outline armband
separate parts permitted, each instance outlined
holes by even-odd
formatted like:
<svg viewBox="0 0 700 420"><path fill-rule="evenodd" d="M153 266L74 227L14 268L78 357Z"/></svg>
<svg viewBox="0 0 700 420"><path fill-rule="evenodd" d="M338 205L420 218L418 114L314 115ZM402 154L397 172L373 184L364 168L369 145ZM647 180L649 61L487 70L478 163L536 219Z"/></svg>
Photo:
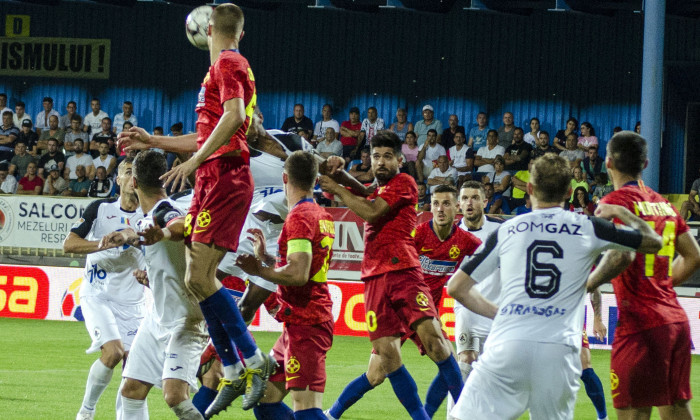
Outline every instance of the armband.
<svg viewBox="0 0 700 420"><path fill-rule="evenodd" d="M307 239L292 239L287 242L287 255L294 253L300 252L310 254L312 254L312 247L311 242Z"/></svg>

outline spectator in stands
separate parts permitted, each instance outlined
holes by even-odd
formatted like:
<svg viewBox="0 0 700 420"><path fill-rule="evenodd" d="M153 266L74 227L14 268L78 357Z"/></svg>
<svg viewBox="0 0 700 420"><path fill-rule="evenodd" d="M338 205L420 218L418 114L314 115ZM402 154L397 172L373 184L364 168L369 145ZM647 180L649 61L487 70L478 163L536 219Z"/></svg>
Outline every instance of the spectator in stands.
<svg viewBox="0 0 700 420"><path fill-rule="evenodd" d="M117 143L116 148L115 146L116 152L116 165L120 164L122 160L126 158L125 145ZM131 129L134 125L129 121L125 121L122 126L122 131ZM154 149L161 153L165 152L161 149ZM112 176L112 172L108 172L108 176ZM160 133L162 134L162 127ZM155 133L155 128L154 131Z"/></svg>
<svg viewBox="0 0 700 420"><path fill-rule="evenodd" d="M359 181L364 184L368 184L374 182L374 175L371 166L371 156L369 148L365 148L361 150L360 158L361 162L352 166L348 172L352 176Z"/></svg>
<svg viewBox="0 0 700 420"><path fill-rule="evenodd" d="M9 175L9 163L6 161L0 161L0 194L15 194L17 189L17 179L13 176Z"/></svg>
<svg viewBox="0 0 700 420"><path fill-rule="evenodd" d="M598 173L607 172L604 161L598 154L598 146L589 146L587 150L587 154L581 163L581 166L588 182L591 186L593 188L596 184L595 178Z"/></svg>
<svg viewBox="0 0 700 420"><path fill-rule="evenodd" d="M158 136L163 136L164 134L164 130L162 126L156 126L153 130L153 135ZM121 146L119 150L120 155L118 157L118 163L121 163L121 160L123 160L122 156L126 156L125 152L124 151L124 146ZM154 150L157 151L162 154L166 154L164 150L159 148L153 148L150 150ZM129 122L125 122L125 126L123 126L123 131L131 127L127 125L129 124Z"/></svg>
<svg viewBox="0 0 700 420"><path fill-rule="evenodd" d="M327 158L331 156L338 156L342 157L343 147L341 142L337 138L337 134L332 126L327 126L325 134L325 138L317 145L316 150L323 158Z"/></svg>
<svg viewBox="0 0 700 420"><path fill-rule="evenodd" d="M90 138L101 131L102 119L110 117L107 113L101 110L101 104L99 98L93 98L91 101L91 112L87 113L83 120L83 131L89 134Z"/></svg>
<svg viewBox="0 0 700 420"><path fill-rule="evenodd" d="M416 133L418 146L422 147L426 143L429 130L434 130L438 133L437 142L440 143L440 134L444 130L441 121L434 118L434 108L429 104L423 105L422 112L423 120L417 122L414 126L414 132Z"/></svg>
<svg viewBox="0 0 700 420"><path fill-rule="evenodd" d="M450 166L448 157L444 155L438 157L437 161L437 165L430 173L427 180L427 184L430 188L431 195L439 185L451 185L455 186L458 179L458 174L456 169Z"/></svg>
<svg viewBox="0 0 700 420"><path fill-rule="evenodd" d="M60 114L52 108L54 103L52 97L44 97L42 102L43 110L37 114L36 119L36 127L35 125L37 135L39 135L42 129L45 129L49 127L49 120L50 116L54 115L58 118L60 118Z"/></svg>
<svg viewBox="0 0 700 420"><path fill-rule="evenodd" d="M174 137L183 136L183 130L184 126L182 122L177 122L170 127L171 136ZM169 170L172 168L174 163L177 158L177 154L170 152L166 153L166 160Z"/></svg>
<svg viewBox="0 0 700 420"><path fill-rule="evenodd" d="M418 194L417 211L430 211L431 207L431 201L430 194L428 194L426 185L422 183L418 183Z"/></svg>
<svg viewBox="0 0 700 420"><path fill-rule="evenodd" d="M0 160L11 160L13 156L13 143L17 140L19 133L19 129L13 124L12 111L6 111L2 113L2 126L0 126Z"/></svg>
<svg viewBox="0 0 700 420"><path fill-rule="evenodd" d="M573 212L589 216L593 216L595 209L595 204L589 200L589 195L584 186L579 186L574 190L573 195L571 201L569 205L569 210Z"/></svg>
<svg viewBox="0 0 700 420"><path fill-rule="evenodd" d="M338 135L340 131L340 127L339 122L332 118L332 108L330 104L324 104L322 108L322 120L317 122L315 125L313 134L312 139L312 144L318 144L324 141L325 139L327 128L333 128L334 132Z"/></svg>
<svg viewBox="0 0 700 420"><path fill-rule="evenodd" d="M564 157L568 161L571 168L580 167L580 165L585 156L585 152L577 147L577 140L578 136L574 133L570 133L567 137L566 142L566 148L564 151L560 152L560 156Z"/></svg>
<svg viewBox="0 0 700 420"><path fill-rule="evenodd" d="M49 128L42 130L39 136L37 144L38 154L45 153L48 149L48 140L52 138L56 139L62 146L65 136L65 131L59 127L59 118L53 115L49 119Z"/></svg>
<svg viewBox="0 0 700 420"><path fill-rule="evenodd" d="M93 134L88 146L88 149L92 158L96 158L99 154L99 144L107 144L109 147L109 153L116 156L116 137L112 129L112 123L110 118L107 117L102 119L101 127L101 131Z"/></svg>
<svg viewBox="0 0 700 420"><path fill-rule="evenodd" d="M26 120L32 121L31 116L27 113L25 113L25 103L22 101L17 101L15 105L15 112L13 116L13 122L16 127L21 127L23 121Z"/></svg>
<svg viewBox="0 0 700 420"><path fill-rule="evenodd" d="M498 129L499 145L503 146L507 150L509 146L513 144L515 125L514 124L514 115L510 112L505 112L503 115L503 125Z"/></svg>
<svg viewBox="0 0 700 420"><path fill-rule="evenodd" d="M87 172L88 179L94 177L95 170L92 157L84 152L84 147L82 139L76 139L74 142L74 155L67 158L66 165L70 172L69 179L73 180L78 178L77 169L78 166L82 166Z"/></svg>
<svg viewBox="0 0 700 420"><path fill-rule="evenodd" d="M486 112L479 112L476 119L477 121L477 126L470 129L468 142L467 145L475 150L479 150L481 147L485 147L487 144L487 135L490 130L488 126L488 118ZM497 130L496 133L497 136Z"/></svg>
<svg viewBox="0 0 700 420"><path fill-rule="evenodd" d="M398 108L396 112L396 122L392 123L389 130L397 134L397 136L404 142L408 132L414 131L414 127L412 123L407 121L407 111L403 108Z"/></svg>
<svg viewBox="0 0 700 420"><path fill-rule="evenodd" d="M580 128L581 132L581 136L578 137L578 148L586 152L590 146L598 146L599 141L595 134L595 131L592 125L588 122L583 122Z"/></svg>
<svg viewBox="0 0 700 420"><path fill-rule="evenodd" d="M423 183L437 165L437 159L441 156L446 156L447 153L444 147L438 143L438 132L434 129L430 129L427 134L427 140L423 145L417 157L418 165L417 172L418 178L418 182Z"/></svg>
<svg viewBox="0 0 700 420"><path fill-rule="evenodd" d="M680 211L681 216L686 220L689 220L694 217L700 217L700 204L698 201L698 193L700 190L700 178L693 181L691 188L689 192L688 199L682 203Z"/></svg>
<svg viewBox="0 0 700 420"><path fill-rule="evenodd" d="M22 124L17 139L14 144L16 145L18 141L24 143L26 147L29 154L33 156L36 156L38 152L38 135L32 129L32 125L31 121L25 120Z"/></svg>
<svg viewBox="0 0 700 420"><path fill-rule="evenodd" d="M406 172L410 175L416 180L418 176L418 167L417 160L420 149L417 144L417 140L416 135L413 131L409 131L405 133L404 142L402 145L402 153L404 157L404 167L406 168Z"/></svg>
<svg viewBox="0 0 700 420"><path fill-rule="evenodd" d="M499 196L505 200L503 201L509 201L511 194L511 180L512 176L509 172L505 170L505 159L501 156L495 156L493 165L495 170L487 180L486 178L486 182L491 182L493 185L495 195Z"/></svg>
<svg viewBox="0 0 700 420"><path fill-rule="evenodd" d="M539 137L540 126L540 122L538 118L534 117L530 121L530 132L525 134L524 141L534 147L536 146L536 142Z"/></svg>
<svg viewBox="0 0 700 420"><path fill-rule="evenodd" d="M613 135L614 135L624 130L621 128L623 127L617 126L613 128Z"/></svg>
<svg viewBox="0 0 700 420"><path fill-rule="evenodd" d="M606 172L601 172L596 175L595 180L596 184L593 193L593 202L597 205L599 200L606 195L610 193L614 190L614 186L609 180L608 176Z"/></svg>
<svg viewBox="0 0 700 420"><path fill-rule="evenodd" d="M524 141L524 133L523 129L519 127L515 127L512 131L512 144L508 146L505 150L504 158L505 162L505 169L513 173L523 170L526 170L531 159L532 146Z"/></svg>
<svg viewBox="0 0 700 420"><path fill-rule="evenodd" d="M641 123L639 120L635 125L634 131L638 134L641 134Z"/></svg>
<svg viewBox="0 0 700 420"><path fill-rule="evenodd" d="M303 104L295 104L294 106L293 115L287 118L284 122L281 128L282 131L298 134L302 130L308 130L309 132L313 132L314 127L313 123L311 119L305 116L304 112L305 112Z"/></svg>
<svg viewBox="0 0 700 420"><path fill-rule="evenodd" d="M59 149L59 143L57 139L51 138L47 141L47 152L40 157L39 161L37 174L43 179L45 179L51 167L56 166L61 174L62 173L66 159L63 153Z"/></svg>
<svg viewBox="0 0 700 420"><path fill-rule="evenodd" d="M367 116L362 122L359 139L361 146L365 145L369 145L372 138L378 131L385 129L385 124L383 119L378 117L376 106L368 107Z"/></svg>
<svg viewBox="0 0 700 420"><path fill-rule="evenodd" d="M530 172L533 160L529 160L527 169L515 172L511 178L512 191L509 205L512 208L516 208L525 204L525 197L527 194L527 185L530 179Z"/></svg>
<svg viewBox="0 0 700 420"><path fill-rule="evenodd" d="M10 175L12 175L18 180L25 176L29 163L34 162L35 158L27 152L27 145L18 139L15 143L14 155L10 163L9 171Z"/></svg>
<svg viewBox="0 0 700 420"><path fill-rule="evenodd" d="M489 183L485 183L484 185L485 196L487 203L484 209L484 213L493 215L502 214L501 203L502 205L502 198L496 198L493 184Z"/></svg>
<svg viewBox="0 0 700 420"><path fill-rule="evenodd" d="M487 132L487 145L480 148L476 153L474 164L477 168L479 177L475 178L477 179L481 176L486 175L490 178L492 173L495 171L493 164L497 156L503 156L505 153L505 149L498 144L498 135L497 131L492 129Z"/></svg>
<svg viewBox="0 0 700 420"><path fill-rule="evenodd" d="M557 148L560 152L566 150L566 139L570 134L574 134L578 139L577 127L578 129L578 120L573 117L569 117L566 123L566 127L562 130L558 130L553 141L553 146Z"/></svg>
<svg viewBox="0 0 700 420"><path fill-rule="evenodd" d="M524 214L528 213L532 211L532 207L530 198L529 194L526 193L524 197L525 202L526 203L515 208L515 214L518 215Z"/></svg>
<svg viewBox="0 0 700 420"><path fill-rule="evenodd" d="M87 144L89 140L88 134L82 131L81 130L82 119L79 115L75 115L71 120L69 129L66 133L64 137L64 141L63 145L65 157L68 158L74 154L74 141L78 139L82 140L83 144Z"/></svg>
<svg viewBox="0 0 700 420"><path fill-rule="evenodd" d="M105 167L107 176L110 177L114 174L114 171L117 166L117 158L109 153L109 145L106 143L100 143L98 147L99 155L93 159L93 164L94 168Z"/></svg>
<svg viewBox="0 0 700 420"><path fill-rule="evenodd" d="M76 116L80 117L80 115L76 113L77 107L77 102L70 100L66 106L67 113L60 117L59 123L59 127L65 131L67 131L70 127L72 118Z"/></svg>
<svg viewBox="0 0 700 420"><path fill-rule="evenodd" d="M570 200L573 202L575 189L579 187L583 187L587 193L590 191L590 187L588 183L583 175L583 171L580 166L578 167L574 167L572 171L573 175L571 182L571 186L572 194Z"/></svg>
<svg viewBox="0 0 700 420"><path fill-rule="evenodd" d="M63 195L69 196L82 197L86 197L88 193L91 183L90 179L86 177L86 170L85 166L81 165L77 165L75 170L76 174L76 178L71 180L69 184L69 188L64 191Z"/></svg>
<svg viewBox="0 0 700 420"><path fill-rule="evenodd" d="M132 102L128 101L124 101L122 107L122 113L115 114L113 128L115 134L118 135L123 129L124 123L128 121L134 126L138 126L138 121L137 117L133 113L133 106Z"/></svg>
<svg viewBox="0 0 700 420"><path fill-rule="evenodd" d="M89 188L88 195L90 197L106 198L112 196L113 187L114 185L112 179L108 177L108 171L102 166L97 167L95 179L91 183Z"/></svg>
<svg viewBox="0 0 700 420"><path fill-rule="evenodd" d="M559 154L559 150L550 144L549 133L544 130L540 130L538 139L536 143L537 147L534 148L531 155L533 160L538 158L542 156L547 153Z"/></svg>
<svg viewBox="0 0 700 420"><path fill-rule="evenodd" d="M57 165L53 165L47 170L48 176L44 182L43 195L56 196L62 195L64 191L69 188L69 182L60 176L60 171Z"/></svg>
<svg viewBox="0 0 700 420"><path fill-rule="evenodd" d="M28 165L26 169L26 174L18 181L18 185L16 193L24 195L41 195L43 187L43 179L37 175L37 166L36 162L32 161Z"/></svg>
<svg viewBox="0 0 700 420"><path fill-rule="evenodd" d="M460 133L465 134L465 127L459 125L459 120L457 114L451 114L448 119L448 127L442 133L441 139L441 143L445 149L449 151L455 144L454 137L457 132L462 132Z"/></svg>
<svg viewBox="0 0 700 420"><path fill-rule="evenodd" d="M12 112L12 111L7 105L7 95L4 93L0 93L0 115L2 115L7 111Z"/></svg>
<svg viewBox="0 0 700 420"><path fill-rule="evenodd" d="M359 119L360 116L358 107L352 107L349 112L349 120L342 122L340 130L340 140L343 146L343 157L348 161L352 160L358 155L360 143L359 138L362 125Z"/></svg>
<svg viewBox="0 0 700 420"><path fill-rule="evenodd" d="M474 150L466 145L466 137L464 133L458 130L454 135L453 139L455 144L447 151L451 166L454 167L457 172L456 187L459 190L462 183L467 180L471 180L471 173L474 167L474 161L475 155Z"/></svg>

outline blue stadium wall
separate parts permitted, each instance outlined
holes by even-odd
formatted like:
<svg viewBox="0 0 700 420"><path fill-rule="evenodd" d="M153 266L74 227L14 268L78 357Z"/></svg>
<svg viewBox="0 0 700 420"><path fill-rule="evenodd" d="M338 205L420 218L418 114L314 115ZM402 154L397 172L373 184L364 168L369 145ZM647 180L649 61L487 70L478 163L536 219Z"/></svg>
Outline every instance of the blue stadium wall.
<svg viewBox="0 0 700 420"><path fill-rule="evenodd" d="M360 13L327 9L283 8L272 10L246 9L246 34L241 46L255 73L259 97L267 127L279 127L295 103L303 103L310 118L319 119L323 103L332 103L337 120L346 119L348 108L376 106L387 123L393 122L396 107L407 107L411 122L419 119L421 105L430 102L445 125L449 114L456 113L464 125L473 125L477 111L489 112L491 127L498 128L503 111L512 111L518 124L527 128L530 118L536 116L551 134L562 128L570 115L592 123L604 143L617 125L632 130L640 114L642 43L642 15L624 13L611 17L572 13L549 12L523 16L468 10L444 15L385 9L377 13ZM9 94L11 106L21 98L33 116L40 110L42 96L53 96L57 108L64 113L66 101L75 99L83 116L89 109L90 97L99 97L110 116L120 111L122 100L132 100L141 125L148 129L184 121L186 131L193 131L196 118L193 109L200 82L208 66L208 55L190 46L184 35L184 20L190 8L171 4L142 2L131 8L64 1L61 6L36 6L9 1L0 3L0 15L22 14L31 16L31 37L107 38L111 40L110 80L92 80L27 77L0 77L0 90ZM685 108L681 100L667 101L660 180L662 192L684 192ZM666 52L667 62L700 62L700 24L694 20L672 17L667 21Z"/></svg>

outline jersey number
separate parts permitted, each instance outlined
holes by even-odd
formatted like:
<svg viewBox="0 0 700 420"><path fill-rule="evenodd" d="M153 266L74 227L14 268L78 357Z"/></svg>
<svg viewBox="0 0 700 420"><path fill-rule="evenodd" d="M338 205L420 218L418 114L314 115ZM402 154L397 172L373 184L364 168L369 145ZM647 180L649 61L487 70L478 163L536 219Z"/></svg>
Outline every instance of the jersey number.
<svg viewBox="0 0 700 420"><path fill-rule="evenodd" d="M552 258L559 259L563 259L563 250L556 242L550 241L536 240L527 248L527 267L525 281L525 288L528 295L532 298L548 299L558 292L561 279L561 272L555 264L545 263L538 261L539 254L550 254ZM538 278L547 280L544 282L537 283Z"/></svg>
<svg viewBox="0 0 700 420"><path fill-rule="evenodd" d="M322 248L327 251L323 264L321 268L311 279L312 281L321 283L325 283L327 280L327 274L329 267L330 256L332 245L333 247L334 238L329 236L324 236L320 243Z"/></svg>
<svg viewBox="0 0 700 420"><path fill-rule="evenodd" d="M90 271L88 272L89 276L89 283L92 283L96 278L102 280L106 278L106 271L102 269L100 269L95 263L93 266L92 264Z"/></svg>
<svg viewBox="0 0 700 420"><path fill-rule="evenodd" d="M676 222L671 221L666 221L662 231L663 246L657 254L646 254L645 259L645 277L653 277L655 272L655 263L657 257L663 257L667 258L668 264L668 277L672 276L672 261L675 255ZM647 223L652 229L656 230L655 222L651 221L647 221Z"/></svg>

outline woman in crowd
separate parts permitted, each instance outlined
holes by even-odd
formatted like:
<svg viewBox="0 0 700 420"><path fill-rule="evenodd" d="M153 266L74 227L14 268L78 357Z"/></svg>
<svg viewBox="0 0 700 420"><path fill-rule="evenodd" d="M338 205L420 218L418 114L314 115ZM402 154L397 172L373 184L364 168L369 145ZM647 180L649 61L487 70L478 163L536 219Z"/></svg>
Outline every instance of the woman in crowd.
<svg viewBox="0 0 700 420"><path fill-rule="evenodd" d="M576 213L592 216L595 210L595 206L593 202L589 200L588 193L584 187L579 186L574 190L573 197L570 203L569 210Z"/></svg>
<svg viewBox="0 0 700 420"><path fill-rule="evenodd" d="M578 148L586 152L590 146L598 146L598 139L595 134L595 131L592 125L588 122L583 122L581 125L581 135L578 139Z"/></svg>
<svg viewBox="0 0 700 420"><path fill-rule="evenodd" d="M511 196L511 174L507 171L504 170L505 166L505 160L501 155L495 156L494 163L493 163L495 170L490 176L489 181L483 180L486 182L492 182L494 189L494 196L496 200L502 199L500 207L502 210L503 214L510 214L509 200Z"/></svg>
<svg viewBox="0 0 700 420"><path fill-rule="evenodd" d="M553 144L554 147L561 151L566 150L566 139L568 135L573 134L578 137L577 129L578 127L578 122L576 118L570 117L567 121L565 130L560 130L556 133L555 138Z"/></svg>
<svg viewBox="0 0 700 420"><path fill-rule="evenodd" d="M534 117L530 120L530 132L524 135L524 141L531 145L531 146L536 147L536 142L539 137L540 127L540 122L538 118Z"/></svg>
<svg viewBox="0 0 700 420"><path fill-rule="evenodd" d="M417 139L416 135L413 131L409 130L405 135L405 141L402 146L402 154L404 155L406 171L415 179L417 179L417 157L420 150L417 144Z"/></svg>
<svg viewBox="0 0 700 420"><path fill-rule="evenodd" d="M584 177L582 168L579 166L573 168L573 177L571 181L571 188L574 192L571 197L572 202L573 201L576 188L581 187L585 190L588 195L590 187L585 177Z"/></svg>

